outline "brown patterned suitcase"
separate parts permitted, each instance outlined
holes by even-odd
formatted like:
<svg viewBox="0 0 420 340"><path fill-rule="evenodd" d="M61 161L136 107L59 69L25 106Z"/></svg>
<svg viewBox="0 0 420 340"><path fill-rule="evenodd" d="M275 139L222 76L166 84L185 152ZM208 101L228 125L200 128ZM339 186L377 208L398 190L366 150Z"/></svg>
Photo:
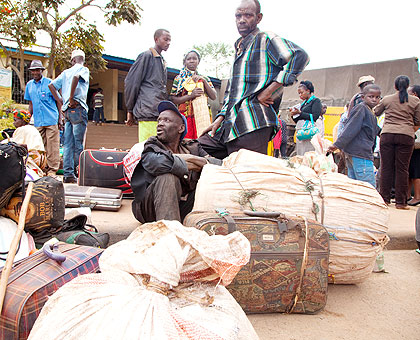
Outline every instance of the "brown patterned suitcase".
<svg viewBox="0 0 420 340"><path fill-rule="evenodd" d="M329 249L329 234L323 226L314 221L301 218L288 216L278 213L256 212L245 212L254 216L236 214L231 216L225 211L218 213L193 212L185 217L184 226L195 227L208 233L225 235L236 230L244 234L251 243L251 255L250 262L242 268L233 281L227 288L241 306L246 313L303 313L312 314L322 310L325 306L327 298Z"/></svg>
<svg viewBox="0 0 420 340"><path fill-rule="evenodd" d="M59 288L67 282L82 274L99 272L99 266L98 261L103 249L92 247L60 243L55 244L58 251L39 251L30 256L15 263L9 278L4 302L0 317L0 339L15 340L22 340L27 338L34 324L49 296L53 294Z"/></svg>

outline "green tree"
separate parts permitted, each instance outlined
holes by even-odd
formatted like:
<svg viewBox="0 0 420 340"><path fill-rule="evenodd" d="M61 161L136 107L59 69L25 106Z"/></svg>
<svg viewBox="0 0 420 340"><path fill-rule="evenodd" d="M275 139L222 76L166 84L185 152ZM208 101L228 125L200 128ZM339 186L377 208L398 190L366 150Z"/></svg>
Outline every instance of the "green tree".
<svg viewBox="0 0 420 340"><path fill-rule="evenodd" d="M97 10L99 14L103 16L106 23L115 26L123 22L134 24L140 22L142 10L135 0L83 0L79 1L51 0L0 0L0 12L4 9L9 12L0 22L0 30L6 38L16 40L21 50L35 43L36 39L31 35L28 42L22 38L27 31L39 30L48 33L50 40L50 50L47 68L48 76L52 77L55 66L65 67L69 65L70 51L75 48L82 48L86 54L86 63L92 72L105 69L106 63L102 57L104 38L95 25L88 22L84 16L87 8L92 8ZM74 3L75 7L68 8L69 4ZM14 27L19 34L13 34ZM18 75L23 78L23 71ZM15 16L10 15L15 12Z"/></svg>
<svg viewBox="0 0 420 340"><path fill-rule="evenodd" d="M37 18L31 18L31 12L23 3L19 2L13 3L8 0L0 0L0 31L3 36L10 39L12 43L16 43L18 48L14 49L6 48L0 39L0 58L4 68L10 68L18 74L21 87L23 89L25 88L24 71L24 50L32 45L36 42L36 25L33 25ZM16 58L19 62L15 64L12 63L12 58Z"/></svg>
<svg viewBox="0 0 420 340"><path fill-rule="evenodd" d="M234 52L233 48L229 45L225 43L219 42L213 43L208 43L204 45L194 45L193 48L200 52L202 60L208 65L207 70L209 72L214 72L214 75L218 78L225 78L229 76L232 59Z"/></svg>

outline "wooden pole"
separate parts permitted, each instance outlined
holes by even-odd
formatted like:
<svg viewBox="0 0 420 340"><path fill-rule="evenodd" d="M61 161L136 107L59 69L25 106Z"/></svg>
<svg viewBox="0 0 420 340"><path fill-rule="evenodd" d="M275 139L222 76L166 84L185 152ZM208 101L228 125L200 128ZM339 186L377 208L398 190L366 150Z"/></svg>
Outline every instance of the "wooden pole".
<svg viewBox="0 0 420 340"><path fill-rule="evenodd" d="M3 268L1 277L0 282L0 314L2 309L5 295L7 287L8 279L10 275L13 263L20 240L24 229L27 211L32 193L33 186L33 182L30 182L26 191L26 194L20 211L19 216L18 226L16 232L12 241L10 247L6 260L5 265Z"/></svg>

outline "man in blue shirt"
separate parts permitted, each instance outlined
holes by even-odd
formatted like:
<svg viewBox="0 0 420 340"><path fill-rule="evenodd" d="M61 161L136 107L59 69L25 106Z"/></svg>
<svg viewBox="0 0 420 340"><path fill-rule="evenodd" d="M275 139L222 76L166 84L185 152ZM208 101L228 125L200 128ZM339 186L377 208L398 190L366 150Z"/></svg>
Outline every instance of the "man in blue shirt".
<svg viewBox="0 0 420 340"><path fill-rule="evenodd" d="M72 67L63 71L49 86L51 92L56 100L60 100L58 90L61 90L63 104L62 109L65 119L63 162L64 177L63 181L66 183L76 183L75 170L78 166L80 153L83 151L83 142L87 124L88 116L87 96L89 85L89 70L84 66L85 56L84 52L80 50L73 50L71 58Z"/></svg>
<svg viewBox="0 0 420 340"><path fill-rule="evenodd" d="M47 157L47 167L45 170L47 175L55 177L56 172L59 168L60 161L59 152L59 144L60 140L59 131L59 113L61 110L61 101L56 101L47 86L51 83L51 79L43 77L42 73L45 68L40 60L33 60L29 68L33 79L27 83L25 91L24 99L29 101L29 110L34 119L34 125L38 130L42 137Z"/></svg>

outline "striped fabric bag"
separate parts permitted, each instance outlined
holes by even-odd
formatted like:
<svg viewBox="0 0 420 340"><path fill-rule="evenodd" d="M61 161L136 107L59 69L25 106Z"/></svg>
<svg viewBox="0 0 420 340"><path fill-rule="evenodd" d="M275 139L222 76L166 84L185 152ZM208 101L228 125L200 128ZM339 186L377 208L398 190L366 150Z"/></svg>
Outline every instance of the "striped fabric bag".
<svg viewBox="0 0 420 340"><path fill-rule="evenodd" d="M15 340L20 340L27 339L32 328L42 308L50 296L62 286L73 279L82 274L99 272L99 268L98 261L103 249L91 247L58 243L58 250L67 257L64 262L60 263L48 258L41 250L28 257L20 261L15 263L9 278L4 303L0 317L0 339Z"/></svg>

